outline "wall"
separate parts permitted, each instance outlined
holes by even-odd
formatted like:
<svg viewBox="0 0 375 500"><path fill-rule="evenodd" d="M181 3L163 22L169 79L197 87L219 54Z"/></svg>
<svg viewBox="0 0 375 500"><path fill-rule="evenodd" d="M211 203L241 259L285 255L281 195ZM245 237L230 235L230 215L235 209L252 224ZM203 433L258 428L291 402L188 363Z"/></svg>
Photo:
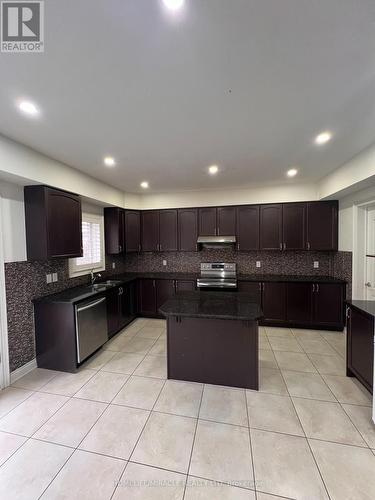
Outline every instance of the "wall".
<svg viewBox="0 0 375 500"><path fill-rule="evenodd" d="M140 199L141 208L146 209L179 208L185 207L214 206L265 203L270 203L300 201L308 201L317 200L317 193L315 185L305 185L288 184L280 186L259 187L251 189L240 189L180 192L172 193L159 193L143 195ZM140 200L137 200L138 205Z"/></svg>
<svg viewBox="0 0 375 500"><path fill-rule="evenodd" d="M44 184L74 192L87 198L106 205L124 206L124 195L123 191L110 186L60 162L54 160L29 148L0 135L0 156L1 174L10 178L15 178L13 182L24 185L33 183Z"/></svg>
<svg viewBox="0 0 375 500"><path fill-rule="evenodd" d="M0 182L0 192L1 200L0 211L2 220L3 236L3 242L4 258L5 262L21 261L26 260L26 244L25 223L24 206L23 187L13 184L4 182Z"/></svg>

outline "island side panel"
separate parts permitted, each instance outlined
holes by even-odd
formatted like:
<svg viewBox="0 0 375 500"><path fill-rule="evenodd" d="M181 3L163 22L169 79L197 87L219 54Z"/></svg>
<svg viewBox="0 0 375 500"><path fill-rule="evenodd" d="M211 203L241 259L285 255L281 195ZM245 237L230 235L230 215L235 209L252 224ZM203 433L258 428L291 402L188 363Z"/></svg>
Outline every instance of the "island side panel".
<svg viewBox="0 0 375 500"><path fill-rule="evenodd" d="M169 317L167 323L168 378L173 379L245 388L259 390L259 382L258 325L257 321L226 320L201 318Z"/></svg>

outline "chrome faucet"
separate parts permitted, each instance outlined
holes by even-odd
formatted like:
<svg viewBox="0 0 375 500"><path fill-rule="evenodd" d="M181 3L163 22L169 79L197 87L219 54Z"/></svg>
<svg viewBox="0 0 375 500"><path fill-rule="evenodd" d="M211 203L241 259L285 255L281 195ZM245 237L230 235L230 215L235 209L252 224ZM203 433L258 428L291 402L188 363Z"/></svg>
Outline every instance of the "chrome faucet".
<svg viewBox="0 0 375 500"><path fill-rule="evenodd" d="M97 278L101 278L101 274L99 273L95 275L94 272L93 268L90 272L91 278L91 285L93 286Z"/></svg>

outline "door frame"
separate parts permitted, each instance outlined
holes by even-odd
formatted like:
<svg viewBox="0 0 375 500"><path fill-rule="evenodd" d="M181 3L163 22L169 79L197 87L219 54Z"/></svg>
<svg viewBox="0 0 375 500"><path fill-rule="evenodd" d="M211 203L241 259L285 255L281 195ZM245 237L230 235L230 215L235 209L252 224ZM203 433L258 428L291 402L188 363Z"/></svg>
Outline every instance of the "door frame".
<svg viewBox="0 0 375 500"><path fill-rule="evenodd" d="M369 200L365 202L356 204L353 205L353 267L352 275L353 285L353 299L362 300L366 300L366 286L365 288L366 279L367 257L366 259L367 247L368 217L368 208L375 208L375 200Z"/></svg>
<svg viewBox="0 0 375 500"><path fill-rule="evenodd" d="M6 295L5 279L4 252L4 238L2 218L3 200L0 194L0 353L1 357L0 368L0 390L10 385L9 349L8 351L8 331L7 318Z"/></svg>

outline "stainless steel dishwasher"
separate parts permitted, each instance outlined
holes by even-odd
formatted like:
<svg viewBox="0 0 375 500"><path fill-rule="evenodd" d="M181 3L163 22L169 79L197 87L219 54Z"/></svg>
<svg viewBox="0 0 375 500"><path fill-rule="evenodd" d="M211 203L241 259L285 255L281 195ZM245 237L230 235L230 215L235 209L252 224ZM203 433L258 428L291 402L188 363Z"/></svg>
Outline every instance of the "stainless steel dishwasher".
<svg viewBox="0 0 375 500"><path fill-rule="evenodd" d="M108 339L107 312L106 301L106 297L100 297L102 298L83 302L75 306L76 324L77 362L81 363L89 356L104 344Z"/></svg>

